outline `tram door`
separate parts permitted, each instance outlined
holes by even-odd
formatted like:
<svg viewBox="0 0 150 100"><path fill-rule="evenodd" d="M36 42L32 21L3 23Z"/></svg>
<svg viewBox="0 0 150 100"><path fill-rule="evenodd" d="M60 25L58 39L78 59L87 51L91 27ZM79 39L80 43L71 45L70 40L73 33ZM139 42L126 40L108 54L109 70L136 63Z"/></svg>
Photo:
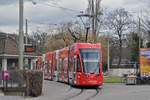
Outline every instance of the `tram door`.
<svg viewBox="0 0 150 100"><path fill-rule="evenodd" d="M76 55L74 55L74 59L73 66L73 84L76 84Z"/></svg>
<svg viewBox="0 0 150 100"><path fill-rule="evenodd" d="M64 81L67 82L67 60L69 59L65 58L64 59Z"/></svg>
<svg viewBox="0 0 150 100"><path fill-rule="evenodd" d="M72 83L73 81L73 57L69 57L69 83Z"/></svg>
<svg viewBox="0 0 150 100"><path fill-rule="evenodd" d="M57 71L58 67L57 64L57 60L54 60L53 67L54 67L53 70L54 70L53 73L53 80L55 81L59 80L57 78L58 74L57 76L58 72Z"/></svg>
<svg viewBox="0 0 150 100"><path fill-rule="evenodd" d="M48 62L49 72L49 80L51 80L51 61Z"/></svg>
<svg viewBox="0 0 150 100"><path fill-rule="evenodd" d="M58 77L58 81L61 81L61 75L62 77L61 73L61 68L62 70L61 65L62 67L61 63L62 61L63 60L59 59L59 64Z"/></svg>
<svg viewBox="0 0 150 100"><path fill-rule="evenodd" d="M48 79L49 75L48 77L49 73L49 69L48 66L47 61L45 61L44 72L44 79Z"/></svg>

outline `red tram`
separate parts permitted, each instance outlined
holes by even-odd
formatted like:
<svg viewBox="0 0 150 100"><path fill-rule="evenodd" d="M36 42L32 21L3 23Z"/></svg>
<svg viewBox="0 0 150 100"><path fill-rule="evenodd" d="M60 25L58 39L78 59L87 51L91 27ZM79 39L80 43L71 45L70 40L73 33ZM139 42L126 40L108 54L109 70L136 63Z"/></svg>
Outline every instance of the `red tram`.
<svg viewBox="0 0 150 100"><path fill-rule="evenodd" d="M52 52L46 53L45 56L45 62L44 60L45 66L45 79L52 80L69 83L69 84L73 85L84 86L98 86L103 85L103 81L102 62L102 54L101 45L99 44L81 43L76 43L72 45L72 46L64 48L63 49Z"/></svg>

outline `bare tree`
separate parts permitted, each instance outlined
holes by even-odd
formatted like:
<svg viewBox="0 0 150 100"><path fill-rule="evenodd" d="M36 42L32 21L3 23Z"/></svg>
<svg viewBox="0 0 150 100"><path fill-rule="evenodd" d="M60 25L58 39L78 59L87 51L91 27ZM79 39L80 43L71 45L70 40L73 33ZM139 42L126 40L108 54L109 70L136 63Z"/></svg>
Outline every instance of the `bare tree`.
<svg viewBox="0 0 150 100"><path fill-rule="evenodd" d="M123 37L123 33L127 31L128 30L131 23L130 17L131 17L129 13L123 8L117 8L117 9L110 11L107 16L105 20L106 22L104 23L108 26L106 27L113 32L115 37L117 37L117 43L116 41L117 45L115 46L117 46L119 51L118 54L118 59L119 57L118 63L118 67L120 67L120 65L122 57L122 53Z"/></svg>
<svg viewBox="0 0 150 100"><path fill-rule="evenodd" d="M139 62L139 37L137 33L133 32L132 31L128 37L128 46L131 53L130 57L131 55L131 61L134 62ZM142 40L141 43L142 45Z"/></svg>
<svg viewBox="0 0 150 100"><path fill-rule="evenodd" d="M39 31L41 30L36 30L36 31L31 33L33 34L30 36L30 40L31 39L33 44L36 45L36 49L37 53L41 54L45 52L46 50L46 46L45 45L48 40L49 36L47 32Z"/></svg>
<svg viewBox="0 0 150 100"><path fill-rule="evenodd" d="M144 44L144 47L150 48L150 17L148 16L150 16L149 12L145 12L147 13L145 17L144 15L144 19L141 19L141 28L143 35L143 37L142 35L144 42L143 40Z"/></svg>

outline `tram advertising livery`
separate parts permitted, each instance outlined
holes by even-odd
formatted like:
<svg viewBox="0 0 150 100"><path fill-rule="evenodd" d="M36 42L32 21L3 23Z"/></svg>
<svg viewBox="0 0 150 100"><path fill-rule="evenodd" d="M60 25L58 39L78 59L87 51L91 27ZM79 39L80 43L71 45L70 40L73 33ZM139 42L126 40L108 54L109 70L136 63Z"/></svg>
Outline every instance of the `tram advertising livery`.
<svg viewBox="0 0 150 100"><path fill-rule="evenodd" d="M71 46L58 50L57 50L53 52L49 52L45 54L44 67L44 78L48 80L52 80L57 81L68 83L72 85L83 86L98 86L103 85L103 81L102 62L102 52L101 45L99 44L81 43L76 43Z"/></svg>

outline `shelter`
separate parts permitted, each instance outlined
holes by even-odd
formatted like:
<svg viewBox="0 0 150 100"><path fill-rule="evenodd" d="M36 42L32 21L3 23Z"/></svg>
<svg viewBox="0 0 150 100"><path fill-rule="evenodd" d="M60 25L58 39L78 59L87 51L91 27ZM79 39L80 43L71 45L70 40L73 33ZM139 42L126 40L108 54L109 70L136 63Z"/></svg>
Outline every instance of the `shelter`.
<svg viewBox="0 0 150 100"><path fill-rule="evenodd" d="M0 70L6 70L17 69L18 67L18 59L19 55L17 54L19 54L18 49L18 36L15 34L10 34L2 33L1 31L0 36ZM24 65L25 63L24 67L29 67L27 68L31 69L33 68L33 64L32 64L34 59L38 57L37 56L35 53L24 53Z"/></svg>

